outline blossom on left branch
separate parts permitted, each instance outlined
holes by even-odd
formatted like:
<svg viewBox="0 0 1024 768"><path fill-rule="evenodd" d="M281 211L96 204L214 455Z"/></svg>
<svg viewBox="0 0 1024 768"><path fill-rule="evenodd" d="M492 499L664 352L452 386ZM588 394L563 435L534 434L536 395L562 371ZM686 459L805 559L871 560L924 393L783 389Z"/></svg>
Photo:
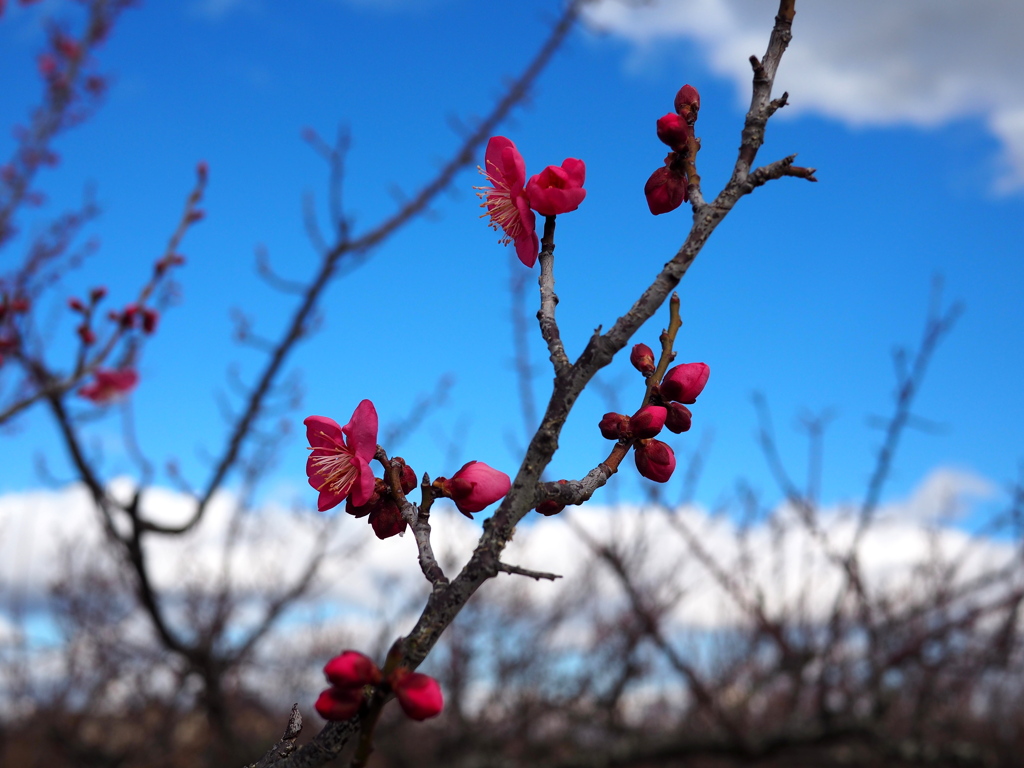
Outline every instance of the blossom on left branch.
<svg viewBox="0 0 1024 768"><path fill-rule="evenodd" d="M123 368L118 370L108 369L96 369L94 381L78 389L78 395L98 405L106 405L117 401L123 398L135 388L139 379L138 373L132 368Z"/></svg>

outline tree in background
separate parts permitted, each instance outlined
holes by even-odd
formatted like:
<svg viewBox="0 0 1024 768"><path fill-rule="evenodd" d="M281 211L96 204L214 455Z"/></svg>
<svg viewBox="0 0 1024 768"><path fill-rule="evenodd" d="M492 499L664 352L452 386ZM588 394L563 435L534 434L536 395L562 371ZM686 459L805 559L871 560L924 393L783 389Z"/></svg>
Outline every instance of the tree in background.
<svg viewBox="0 0 1024 768"><path fill-rule="evenodd" d="M242 319L236 336L266 352L262 370L242 392L228 435L203 483L174 474L190 504L168 523L153 467L136 440L130 404L148 339L173 327L162 319L175 300L187 232L200 222L208 168L199 162L194 186L149 279L123 304L98 285L66 306L74 321L74 349L62 358L41 314L67 271L81 266L92 247L77 236L98 211L90 199L30 237L18 237L19 216L41 202L37 171L58 161L53 142L95 109L107 88L94 59L131 1L83 0L81 28L53 27L37 64L45 91L0 173L0 246L8 256L0 284L0 423L12 423L32 407L47 411L93 504L104 536L105 558L71 548L53 597L65 641L47 661L57 669L42 685L35 669L41 655L16 633L4 642L9 706L0 743L9 764L196 765L314 766L341 758L348 764L542 765L811 764L1007 764L1020 749L1020 603L1024 596L1020 553L1011 546L980 562L976 540L952 551L935 531L921 564L897 580L874 582L863 559L866 542L886 525L877 515L883 487L930 357L957 314L936 304L921 344L900 378L896 405L863 504L839 522L821 512L815 489L823 421L811 421L812 466L804 489L786 473L764 408L761 443L788 504L771 511L746 494L727 549L715 550L685 511L699 468L699 452L682 473L665 432L686 433L711 370L704 363L674 363L681 309L673 292L719 223L745 195L785 175L814 182L814 169L794 165L794 156L756 165L768 120L788 99L771 96L775 73L791 37L795 1L781 0L764 56L751 56L752 94L732 175L720 193L706 199L698 170L700 93L682 86L655 131L669 153L654 152L644 192L652 215L668 215L690 204L692 228L654 280L608 331L597 330L574 360L562 343L554 284L556 222L585 203L586 163L574 157L536 171L499 130L575 26L587 0L570 1L535 55L431 180L380 223L356 228L343 203L347 135L330 144L311 131L305 138L328 164L331 179L328 227L309 226L321 257L317 271L301 284L284 281L261 262L267 280L296 298L279 339L257 339ZM365 398L343 414L307 416L308 481L318 494L318 513L270 520L290 546L288 566L258 578L237 571L237 555L254 535L253 499L280 440L274 421L295 416L297 392L286 376L290 355L312 334L326 288L418 217L471 166L481 162L483 214L527 269L539 268L537 317L551 365L552 393L513 477L476 460L432 476L393 452L403 430L381 431L376 406ZM382 625L378 647L347 650L331 635L290 649L284 617L294 605L311 601L331 560L357 563L360 552L337 547L336 528L349 522L341 510L368 522L379 539L410 531L429 590L412 628ZM632 452L636 472L654 483L648 524L623 536L572 515L570 526L591 555L584 569L556 588L556 574L511 563L505 549L530 511L551 517L591 500ZM626 348L639 377L598 424L611 446L604 460L579 478L545 479L570 409L595 376ZM123 404L125 445L138 470L130 488L115 484L86 438L91 417L116 403ZM470 557L450 564L434 553L431 510L443 497L469 518L494 505ZM182 575L175 591L159 587L157 550L171 541L187 553L190 538L211 525L224 527L215 566ZM733 606L730 630L680 639L671 617L687 610L695 567L705 588ZM302 724L315 702L301 701L291 712L278 695L323 664L328 683L314 707L329 723L313 735ZM502 574L540 582L557 597L544 602L514 584L469 603L482 585ZM1010 508L992 526L1019 541L1022 493L1017 488ZM641 325L665 308L666 329L653 347L634 337ZM414 403L405 430L443 398L440 390ZM680 503L669 503L660 488L684 474ZM792 584L794 557L815 577ZM415 671L434 652L436 678ZM218 494L231 485L232 503L218 514Z"/></svg>

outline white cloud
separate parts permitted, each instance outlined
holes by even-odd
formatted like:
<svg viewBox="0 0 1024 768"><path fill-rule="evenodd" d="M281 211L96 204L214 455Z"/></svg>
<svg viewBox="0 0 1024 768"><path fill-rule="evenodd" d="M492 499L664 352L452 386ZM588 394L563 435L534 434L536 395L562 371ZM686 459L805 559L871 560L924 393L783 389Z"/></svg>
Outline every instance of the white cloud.
<svg viewBox="0 0 1024 768"><path fill-rule="evenodd" d="M1001 0L977 0L969 4L938 0L862 0L858 2L798 2L792 42L778 73L777 90L791 93L790 113L813 112L859 126L910 125L928 127L968 117L981 118L1002 145L1002 175L996 185L1001 192L1024 188L1024 83L1018 75L1021 41L1024 37L1024 3ZM735 81L741 101L748 102L751 74L747 57L764 53L776 6L764 0L658 0L640 5L627 5L619 0L604 0L591 11L591 22L634 41L645 52L659 42L682 38L694 39L704 50L712 70Z"/></svg>
<svg viewBox="0 0 1024 768"><path fill-rule="evenodd" d="M734 611L718 586L660 514L634 507L612 508L588 505L520 527L503 558L509 563L565 576L555 584L502 575L487 590L519 589L539 605L549 605L586 581L589 589L614 601L622 593L606 570L589 571L589 550L569 524L569 518L598 541L631 542L644 559L643 575L651 584L676 582L688 590L674 617L678 625L717 626L735 619ZM175 593L190 589L212 589L225 573L237 587L254 595L291 581L299 574L316 542L324 535L322 518L296 515L282 508L268 507L243 519L240 529L233 526L233 500L225 494L214 501L196 532L181 538L153 538L148 551L156 587ZM328 533L330 550L313 607L328 605L330 623L345 624L359 637L370 637L381 619L403 625L414 619L428 588L416 561L415 543L410 535L378 541L365 523L342 514ZM73 486L57 491L37 491L0 496L0 597L0 616L12 594L39 605L48 588L67 571L69 544L80 556L103 549L98 518L83 487ZM909 498L886 503L878 511L878 521L863 541L862 554L868 580L880 585L894 578L903 579L937 547L948 555L973 542L966 533L940 523L963 514L970 500L995 495L991 484L975 475L941 468L927 477ZM827 607L840 578L809 534L795 523L779 541L768 526L754 526L749 533L750 551L756 554L751 577L766 591L769 608L778 608L797 599L808 578L816 582L814 610ZM433 516L434 550L450 576L471 555L480 525L440 506ZM741 557L736 524L698 507L687 507L674 513L697 535L702 546L729 569ZM188 499L174 490L153 489L143 501L151 516L164 522L185 520L191 509ZM853 538L854 520L841 507L821 511L821 524L839 550ZM982 539L973 543L977 554L962 576L1011 556L1012 546ZM117 495L128 496L128 484L118 483ZM237 536L236 545L225 548L230 537ZM231 550L225 570L225 549Z"/></svg>

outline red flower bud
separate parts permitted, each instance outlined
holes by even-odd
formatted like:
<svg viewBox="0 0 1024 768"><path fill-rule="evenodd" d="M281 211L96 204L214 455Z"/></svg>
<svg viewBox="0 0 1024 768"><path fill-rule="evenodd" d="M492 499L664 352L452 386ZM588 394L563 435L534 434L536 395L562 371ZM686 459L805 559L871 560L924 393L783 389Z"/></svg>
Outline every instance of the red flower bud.
<svg viewBox="0 0 1024 768"><path fill-rule="evenodd" d="M641 439L652 438L660 432L666 422L667 412L666 407L654 405L648 405L639 410L629 421L629 430L635 438Z"/></svg>
<svg viewBox="0 0 1024 768"><path fill-rule="evenodd" d="M382 679L380 671L373 661L365 655L359 652L351 650L346 650L341 654L331 659L323 668L326 679L333 685L339 687L355 687L360 688L366 685L377 685Z"/></svg>
<svg viewBox="0 0 1024 768"><path fill-rule="evenodd" d="M391 497L384 497L379 500L370 513L369 522L376 536L382 540L404 532L407 525L396 502Z"/></svg>
<svg viewBox="0 0 1024 768"><path fill-rule="evenodd" d="M559 513L564 509L566 505L553 500L549 500L543 502L536 507L536 511L540 514L546 516L552 516ZM566 480L563 479L556 481L560 484L567 484Z"/></svg>
<svg viewBox="0 0 1024 768"><path fill-rule="evenodd" d="M84 345L91 345L95 343L96 339L95 333L93 331L89 326L82 324L77 327L76 331L80 339Z"/></svg>
<svg viewBox="0 0 1024 768"><path fill-rule="evenodd" d="M664 426L672 432L677 434L688 431L691 427L692 419L691 411L684 405L677 402L670 402L666 405L668 414Z"/></svg>
<svg viewBox="0 0 1024 768"><path fill-rule="evenodd" d="M585 179L585 162L574 158L567 158L561 166L548 166L540 173L530 178L527 190L527 196L532 209L546 216L551 216L576 210L587 194L582 186Z"/></svg>
<svg viewBox="0 0 1024 768"><path fill-rule="evenodd" d="M511 487L510 478L504 473L494 469L480 461L470 461L461 468L450 480L442 477L435 480L434 487L441 495L452 499L461 513L471 518L473 513L478 512L506 495Z"/></svg>
<svg viewBox="0 0 1024 768"><path fill-rule="evenodd" d="M658 440L648 440L637 444L635 450L635 460L637 468L642 476L656 482L668 482L676 466L676 461L674 453L670 446Z"/></svg>
<svg viewBox="0 0 1024 768"><path fill-rule="evenodd" d="M677 152L685 152L691 133L690 128L686 121L677 114L669 113L657 120L657 134L659 139Z"/></svg>
<svg viewBox="0 0 1024 768"><path fill-rule="evenodd" d="M417 487L418 481L414 470L406 464L405 460L401 457L394 457L391 462L400 464L400 484L403 493L407 494Z"/></svg>
<svg viewBox="0 0 1024 768"><path fill-rule="evenodd" d="M68 300L68 305L71 310L78 312L85 312L85 307L80 299L74 297Z"/></svg>
<svg viewBox="0 0 1024 768"><path fill-rule="evenodd" d="M392 687L401 707L407 716L415 720L420 721L436 716L443 710L443 697L439 684L435 679L423 674L407 671L403 668L398 668L391 679Z"/></svg>
<svg viewBox="0 0 1024 768"><path fill-rule="evenodd" d="M693 404L705 386L709 376L709 367L704 363L690 363L676 366L668 371L660 386L660 393L664 399L687 404Z"/></svg>
<svg viewBox="0 0 1024 768"><path fill-rule="evenodd" d="M198 181L202 184L206 184L208 177L208 163L204 160L202 160L197 163L196 170Z"/></svg>
<svg viewBox="0 0 1024 768"><path fill-rule="evenodd" d="M362 705L363 699L362 689L349 687L345 688L332 687L323 691L318 698L315 704L315 709L322 718L331 721L345 721L356 715Z"/></svg>
<svg viewBox="0 0 1024 768"><path fill-rule="evenodd" d="M641 343L633 346L630 356L630 361L633 366L646 377L653 373L655 369L655 365L654 354L650 347Z"/></svg>
<svg viewBox="0 0 1024 768"><path fill-rule="evenodd" d="M699 94L695 88L689 85L684 85L677 93L675 98L674 105L677 112L680 116L685 118L688 123L692 125L695 121L700 107L700 98Z"/></svg>
<svg viewBox="0 0 1024 768"><path fill-rule="evenodd" d="M144 333L151 334L155 331L159 316L159 312L147 308L142 310L142 326Z"/></svg>
<svg viewBox="0 0 1024 768"><path fill-rule="evenodd" d="M107 288L103 286L98 286L90 290L90 299L93 304L100 302L107 294Z"/></svg>
<svg viewBox="0 0 1024 768"><path fill-rule="evenodd" d="M644 191L651 214L658 215L677 209L688 197L688 180L684 174L672 170L667 166L663 166L652 173L645 186Z"/></svg>
<svg viewBox="0 0 1024 768"><path fill-rule="evenodd" d="M609 412L604 415L598 426L602 434L606 439L617 440L629 429L629 417L613 412Z"/></svg>

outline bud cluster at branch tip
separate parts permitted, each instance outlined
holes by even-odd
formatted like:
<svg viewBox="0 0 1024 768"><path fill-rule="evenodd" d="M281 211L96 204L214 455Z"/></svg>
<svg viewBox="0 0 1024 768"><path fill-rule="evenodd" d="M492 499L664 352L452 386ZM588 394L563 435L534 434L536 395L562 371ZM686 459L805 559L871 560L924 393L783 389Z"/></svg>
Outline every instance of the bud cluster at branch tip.
<svg viewBox="0 0 1024 768"><path fill-rule="evenodd" d="M315 704L315 710L326 720L343 721L354 717L359 711L364 701L367 686L380 686L393 692L406 715L412 719L421 721L437 715L443 710L443 696L439 685L435 679L423 674L412 672L403 667L398 667L385 677L373 661L368 657L356 651L348 650L328 661L323 670L326 678L332 686L321 693Z"/></svg>
<svg viewBox="0 0 1024 768"><path fill-rule="evenodd" d="M605 413L598 425L604 438L633 444L636 467L641 475L657 482L666 482L671 476L677 464L672 447L654 438L665 428L677 434L690 430L693 413L682 403L693 404L709 378L709 367L704 363L689 363L675 366L666 373L660 384L651 388L651 401L632 416L613 412ZM647 378L656 370L652 350L646 344L637 344L633 348L630 358L631 364Z"/></svg>
<svg viewBox="0 0 1024 768"><path fill-rule="evenodd" d="M652 173L645 185L644 190L650 212L655 215L666 213L677 208L688 199L688 181L686 165L694 160L692 156L699 141L693 136L693 128L700 106L700 97L696 89L689 85L684 85L678 92L674 100L675 112L669 113L658 119L656 129L658 138L672 150L665 158L663 166Z"/></svg>

